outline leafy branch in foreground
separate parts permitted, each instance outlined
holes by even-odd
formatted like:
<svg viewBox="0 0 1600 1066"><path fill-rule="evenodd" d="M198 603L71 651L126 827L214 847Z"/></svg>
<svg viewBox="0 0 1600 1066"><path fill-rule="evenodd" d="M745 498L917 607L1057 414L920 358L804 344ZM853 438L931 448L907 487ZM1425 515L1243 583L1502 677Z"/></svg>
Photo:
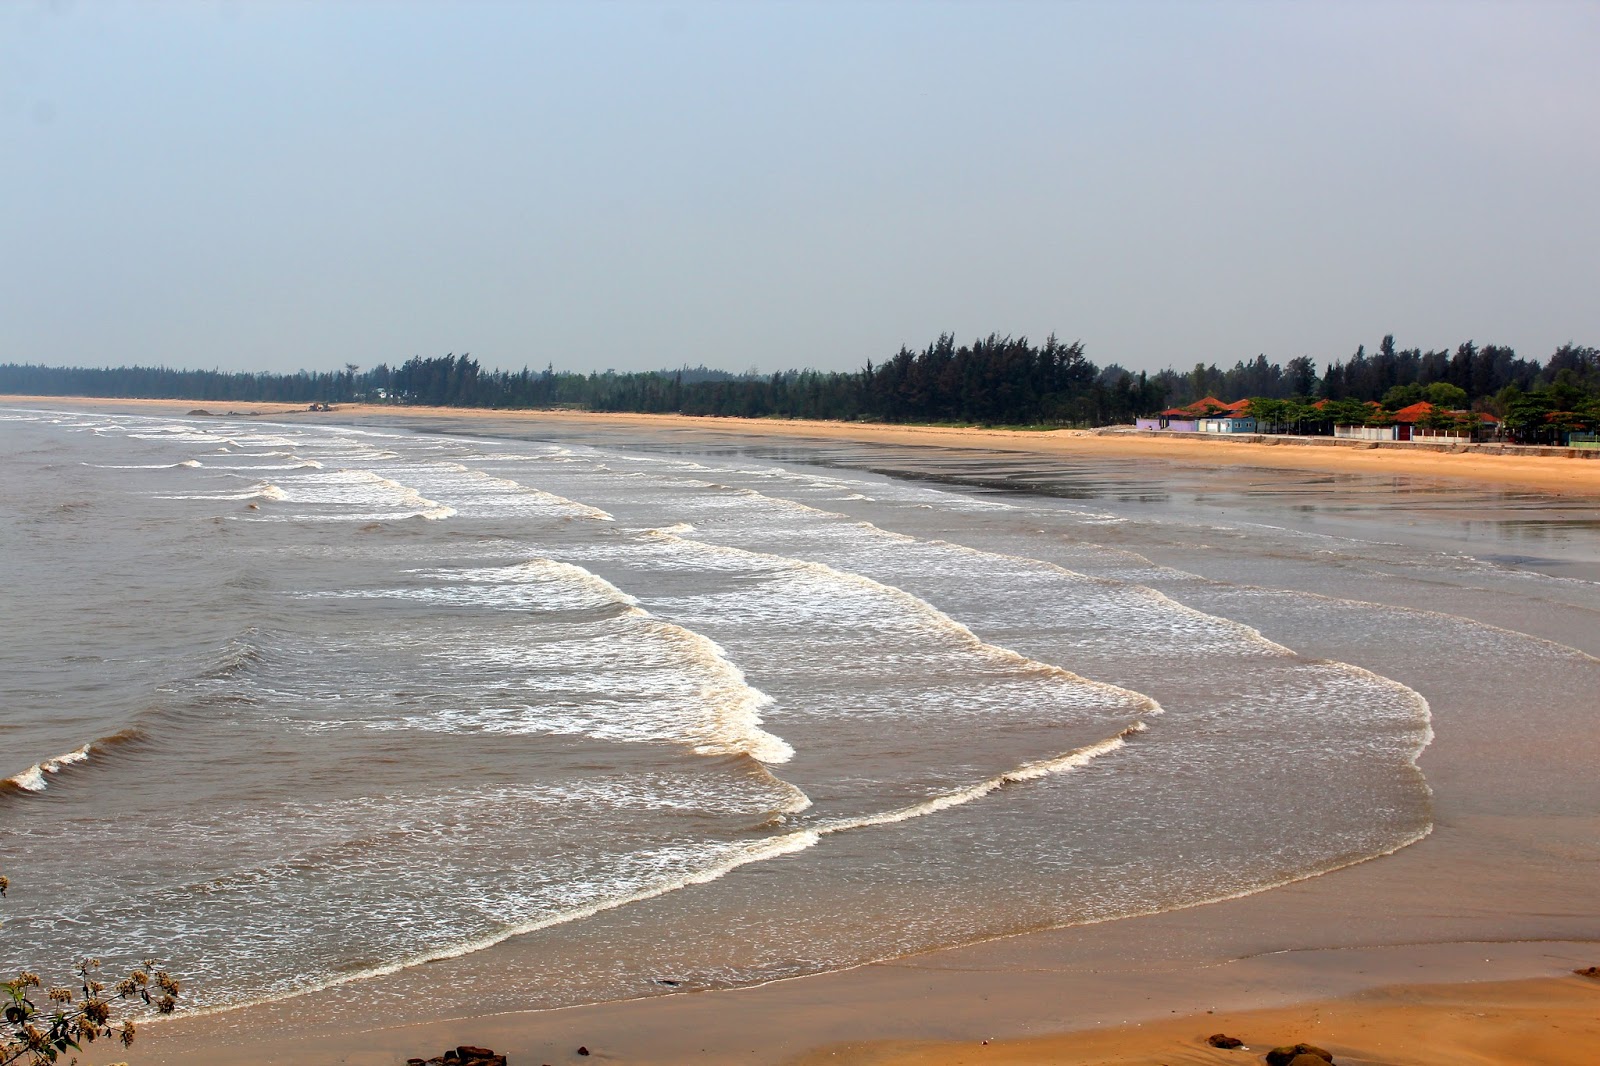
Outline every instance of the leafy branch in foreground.
<svg viewBox="0 0 1600 1066"><path fill-rule="evenodd" d="M68 1052L81 1053L84 1045L100 1039L118 1039L125 1048L133 1043L137 1027L131 1018L116 1019L118 1005L138 1002L164 1015L174 1012L180 992L180 983L148 961L110 988L99 979L100 959L85 959L77 966L77 987L46 987L39 975L25 971L12 980L0 983L0 1066L43 1066L56 1063ZM4 896L10 881L0 874L0 896ZM43 1007L33 998L41 994L46 1002ZM77 1063L75 1055L66 1062Z"/></svg>

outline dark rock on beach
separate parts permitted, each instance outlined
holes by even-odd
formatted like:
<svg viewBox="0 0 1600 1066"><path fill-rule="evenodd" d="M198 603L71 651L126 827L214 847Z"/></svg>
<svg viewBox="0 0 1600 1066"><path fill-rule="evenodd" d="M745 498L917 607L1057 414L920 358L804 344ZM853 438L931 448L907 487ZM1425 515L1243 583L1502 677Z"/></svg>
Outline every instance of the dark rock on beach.
<svg viewBox="0 0 1600 1066"><path fill-rule="evenodd" d="M441 1055L430 1059L412 1058L407 1060L407 1066L507 1066L507 1056L482 1047L463 1045L447 1051Z"/></svg>
<svg viewBox="0 0 1600 1066"><path fill-rule="evenodd" d="M1225 1049L1234 1049L1242 1047L1244 1042L1238 1038L1219 1033L1207 1037L1207 1043L1213 1047Z"/></svg>
<svg viewBox="0 0 1600 1066"><path fill-rule="evenodd" d="M1266 1054L1267 1066L1320 1066L1324 1063L1333 1063L1333 1055L1325 1049L1304 1043L1277 1047Z"/></svg>
<svg viewBox="0 0 1600 1066"><path fill-rule="evenodd" d="M1600 979L1600 966L1590 966L1588 967L1574 970L1573 973L1579 976L1596 979Z"/></svg>

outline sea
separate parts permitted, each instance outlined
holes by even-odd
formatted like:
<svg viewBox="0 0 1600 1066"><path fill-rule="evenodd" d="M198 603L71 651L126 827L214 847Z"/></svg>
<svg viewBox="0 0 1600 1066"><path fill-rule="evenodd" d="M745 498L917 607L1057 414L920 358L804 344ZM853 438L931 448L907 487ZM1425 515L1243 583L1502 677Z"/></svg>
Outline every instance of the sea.
<svg viewBox="0 0 1600 1066"><path fill-rule="evenodd" d="M1590 502L1408 479L1031 456L1016 453L479 419L185 417L14 406L0 409L0 864L13 884L0 912L0 969L49 970L92 955L114 971L151 956L183 979L188 1010L217 1011L308 996L335 1012L391 977L521 944L515 981L471 993L479 1007L553 1007L768 982L1035 930L1125 919L1269 890L1397 852L1427 838L1436 819L1426 754L1452 702L1505 709L1508 745L1553 708L1594 701L1600 650L1600 511ZM1514 782L1529 811L1560 805L1559 788Z"/></svg>

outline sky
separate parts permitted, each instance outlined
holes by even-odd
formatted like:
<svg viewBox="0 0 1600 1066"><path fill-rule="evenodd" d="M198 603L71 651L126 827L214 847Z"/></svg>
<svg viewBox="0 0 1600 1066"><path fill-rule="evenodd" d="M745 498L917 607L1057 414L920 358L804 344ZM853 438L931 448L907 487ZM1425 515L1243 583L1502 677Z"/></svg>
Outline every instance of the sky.
<svg viewBox="0 0 1600 1066"><path fill-rule="evenodd" d="M1310 355L1322 367L1392 332L1402 348L1500 342L1541 361L1564 341L1600 345L1600 3L1092 3L117 3L13 3L0 4L0 362L293 371L469 352L487 367L618 371L674 367L855 369L948 333L1081 339L1091 360L1141 370Z"/></svg>

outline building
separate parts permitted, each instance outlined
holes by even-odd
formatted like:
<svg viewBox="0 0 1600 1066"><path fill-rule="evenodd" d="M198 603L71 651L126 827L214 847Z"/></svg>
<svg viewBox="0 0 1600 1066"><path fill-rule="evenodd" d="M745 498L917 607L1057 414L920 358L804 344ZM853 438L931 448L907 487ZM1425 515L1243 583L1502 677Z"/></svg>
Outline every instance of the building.
<svg viewBox="0 0 1600 1066"><path fill-rule="evenodd" d="M1257 421L1246 413L1249 403L1247 399L1225 404L1214 397L1209 396L1183 407L1170 408L1154 418L1136 419L1136 428L1143 430L1165 430L1183 432L1229 433L1257 433Z"/></svg>

